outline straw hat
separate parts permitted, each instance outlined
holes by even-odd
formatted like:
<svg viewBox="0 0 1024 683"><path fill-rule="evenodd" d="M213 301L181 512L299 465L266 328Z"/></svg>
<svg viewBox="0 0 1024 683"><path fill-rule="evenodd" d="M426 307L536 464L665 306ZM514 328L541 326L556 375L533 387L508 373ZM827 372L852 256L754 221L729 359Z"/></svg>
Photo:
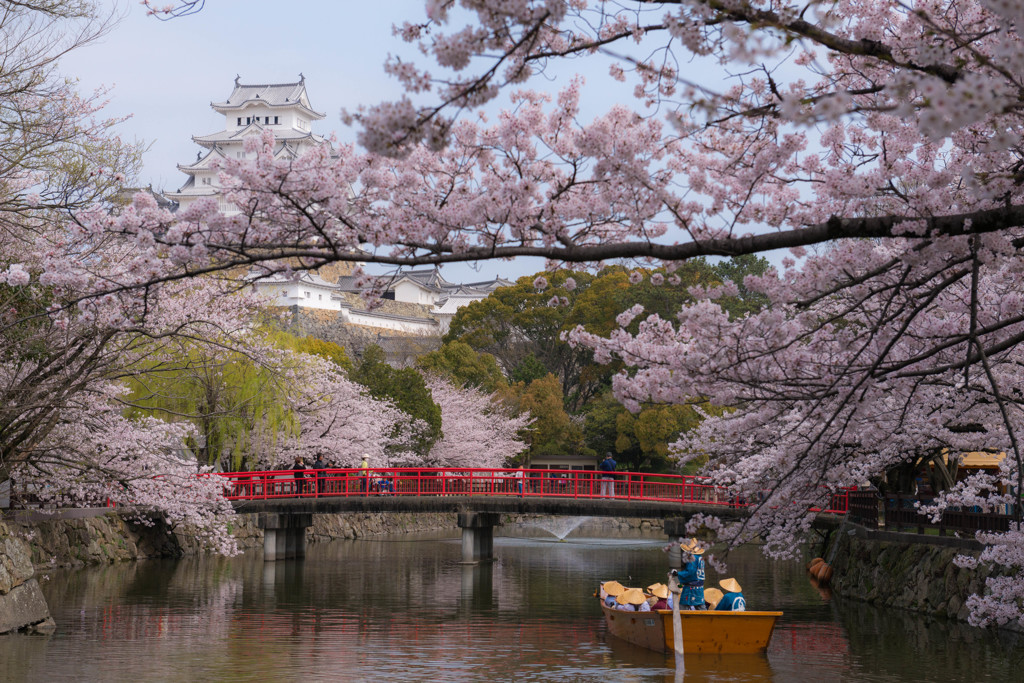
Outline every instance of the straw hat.
<svg viewBox="0 0 1024 683"><path fill-rule="evenodd" d="M737 593L742 592L740 584L733 578L727 578L720 581L719 584L727 592L733 592Z"/></svg>
<svg viewBox="0 0 1024 683"><path fill-rule="evenodd" d="M626 591L626 588L616 581L609 581L602 584L602 587L607 594L616 597L620 595Z"/></svg>
<svg viewBox="0 0 1024 683"><path fill-rule="evenodd" d="M721 590L712 587L704 589L704 599L709 605L709 609L713 610L722 599L723 599L724 595Z"/></svg>
<svg viewBox="0 0 1024 683"><path fill-rule="evenodd" d="M647 587L647 591L658 598L667 599L669 595L669 590L666 584L656 583Z"/></svg>
<svg viewBox="0 0 1024 683"><path fill-rule="evenodd" d="M702 555L706 551L700 545L696 538L692 538L687 541L682 542L680 545L681 551L695 555Z"/></svg>
<svg viewBox="0 0 1024 683"><path fill-rule="evenodd" d="M616 601L620 604L628 604L639 605L645 602L646 599L642 591L638 588L630 588L616 597Z"/></svg>

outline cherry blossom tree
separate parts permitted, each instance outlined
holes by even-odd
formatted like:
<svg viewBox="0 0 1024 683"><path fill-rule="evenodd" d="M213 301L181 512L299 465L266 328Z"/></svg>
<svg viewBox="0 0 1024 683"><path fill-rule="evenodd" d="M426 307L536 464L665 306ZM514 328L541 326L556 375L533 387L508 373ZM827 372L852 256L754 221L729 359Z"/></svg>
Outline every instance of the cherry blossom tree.
<svg viewBox="0 0 1024 683"><path fill-rule="evenodd" d="M429 380L428 386L435 401L442 409L442 438L431 448L430 461L441 467L484 468L501 468L507 466L510 459L527 449L527 444L520 439L520 432L532 423L532 417L527 413L512 416L499 402L495 396L474 387L459 387L443 379L435 377Z"/></svg>
<svg viewBox="0 0 1024 683"><path fill-rule="evenodd" d="M144 524L152 525L154 514L163 519L171 529L179 527L206 547L227 555L237 553L237 545L226 524L235 513L223 494L223 482L217 477L201 476L208 468L197 469L194 459L185 455L182 447L189 428L183 423L169 423L151 418L133 420L125 418L119 398L123 396L124 387L96 382L87 392L76 393L63 408L55 425L34 449L33 457L18 471L19 485L43 501L61 505L102 507L112 503L121 512Z"/></svg>
<svg viewBox="0 0 1024 683"><path fill-rule="evenodd" d="M629 258L672 266L687 257L793 250L781 269L741 283L771 301L767 310L731 319L715 301L731 287L702 291L673 320L652 316L602 339L578 330L571 339L632 368L616 379L616 392L631 407L642 401L711 402L734 410L712 417L676 447L681 456L705 453L718 476L738 487L773 491L734 538L762 532L777 553L809 523L804 510L836 486L863 482L911 453L990 448L1008 453L1002 479L1014 495L984 498L986 505L1011 502L1019 519L1011 533L993 536L985 557L1018 572L1024 567L1024 532L1020 527L1022 481L1020 343L1022 338L1020 249L1024 242L1021 147L1024 58L1021 3L987 0L832 3L714 0L590 2L586 0L429 0L425 19L396 27L399 36L420 46L437 71L395 58L388 65L410 96L354 112L366 154L344 146L335 157L323 148L295 162L273 160L271 139L252 142L256 162L227 161L222 167L241 216L222 217L212 201L195 203L177 220L152 216L159 229L141 229L130 220L84 223L95 231L126 235L188 267L145 276L159 281L225 265L258 263L269 269L287 269L279 258L291 257L310 267L338 259L406 265L528 256L546 257L551 267ZM561 61L604 59L614 80L634 79L634 107L618 105L587 122L579 105L581 80L564 87L556 97L525 90L511 95L509 109L489 124L472 118L472 111ZM1024 620L1024 597L1018 583L994 581L972 603L978 623ZM975 499L980 481L951 490L946 501ZM636 309L622 313L623 329L644 313Z"/></svg>
<svg viewBox="0 0 1024 683"><path fill-rule="evenodd" d="M280 453L264 462L268 466L289 466L296 455L304 457L309 463L320 454L331 467L357 467L364 455L376 467L402 463L416 455L411 453L410 440L402 427L409 423L408 416L389 402L372 398L364 387L348 379L337 365L319 357L296 353L302 357L301 362L290 369L287 375L290 384L298 389L295 396L289 398L288 403L298 427L290 439L282 439Z"/></svg>

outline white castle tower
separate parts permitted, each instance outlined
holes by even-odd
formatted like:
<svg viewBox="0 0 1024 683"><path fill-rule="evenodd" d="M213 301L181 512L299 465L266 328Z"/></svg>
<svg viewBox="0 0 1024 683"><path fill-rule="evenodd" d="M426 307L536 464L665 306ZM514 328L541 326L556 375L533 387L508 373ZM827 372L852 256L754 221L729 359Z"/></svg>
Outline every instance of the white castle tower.
<svg viewBox="0 0 1024 683"><path fill-rule="evenodd" d="M250 136L258 136L268 129L273 132L276 140L275 158L292 158L300 156L312 146L325 144L325 139L311 132L311 121L323 119L326 115L311 108L306 91L304 76L300 73L299 82L278 84L241 84L239 77L235 78L233 90L225 102L211 102L211 108L225 116L225 130L191 139L205 149L191 165L177 165L189 178L178 191L165 193L168 198L178 202L182 210L198 198L216 196L219 192L218 171L212 168L213 161L224 158L242 159L246 157L244 142ZM233 214L238 209L226 202L220 202L220 211Z"/></svg>

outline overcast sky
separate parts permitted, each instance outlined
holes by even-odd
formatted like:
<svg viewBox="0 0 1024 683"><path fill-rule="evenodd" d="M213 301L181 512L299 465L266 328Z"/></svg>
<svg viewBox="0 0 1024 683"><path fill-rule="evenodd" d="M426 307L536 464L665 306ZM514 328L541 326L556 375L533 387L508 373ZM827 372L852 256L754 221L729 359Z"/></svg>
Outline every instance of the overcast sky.
<svg viewBox="0 0 1024 683"><path fill-rule="evenodd" d="M389 53L415 56L415 50L390 34L392 24L423 16L424 0L388 0L384 2L356 2L351 0L271 2L260 0L210 0L199 14L163 22L147 15L137 1L110 2L124 17L101 41L72 53L61 62L64 75L78 78L83 92L104 86L112 87L107 113L132 116L120 127L122 137L144 141L149 145L140 181L159 190L175 190L188 178L175 167L195 160L200 148L190 138L224 129L224 118L208 106L229 96L236 74L243 83L295 82L304 73L311 105L327 117L313 126L320 135L336 134L340 141L354 141L354 131L340 123L339 110L400 97L400 86L384 73L382 66ZM469 266L446 266L442 272L453 281L471 281L500 275L511 279L540 270L544 265L538 258L528 261L483 263L475 273ZM553 92L560 86L558 77L549 82Z"/></svg>
<svg viewBox="0 0 1024 683"><path fill-rule="evenodd" d="M196 15L164 21L148 16L137 0L109 0L109 6L124 17L101 41L72 53L61 63L64 74L78 78L83 92L102 86L112 87L108 114L132 116L121 127L122 136L149 144L140 181L159 190L175 190L188 179L175 166L193 162L201 149L190 138L223 130L225 119L210 108L210 102L227 99L237 74L243 83L294 83L302 72L313 108L326 114L326 119L314 123L315 132L325 135L335 133L341 142L355 141L355 131L340 124L339 111L401 96L400 86L382 70L389 52L408 58L420 57L414 47L391 35L392 24L424 18L424 0L391 0L372 2L349 0L270 2L263 0L208 0L204 9ZM620 85L607 77L607 61L599 57L564 64L530 83L533 88L556 92L581 68L585 68L581 119L588 121L619 101L634 107L631 82ZM467 265L445 266L444 276L459 283L499 276L511 279L543 269L542 259L482 263L476 271Z"/></svg>

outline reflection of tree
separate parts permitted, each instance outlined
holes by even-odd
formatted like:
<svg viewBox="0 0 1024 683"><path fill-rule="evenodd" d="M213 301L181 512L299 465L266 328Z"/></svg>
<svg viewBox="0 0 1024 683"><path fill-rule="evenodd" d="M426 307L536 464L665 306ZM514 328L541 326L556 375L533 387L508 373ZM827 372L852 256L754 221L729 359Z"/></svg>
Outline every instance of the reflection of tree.
<svg viewBox="0 0 1024 683"><path fill-rule="evenodd" d="M1009 680L1017 676L1011 674L1012 648L1020 648L1024 643L1020 634L1004 632L996 639L990 631L943 619L933 619L903 610L880 607L845 600L841 607L841 617L853 659L872 659L884 665L887 673L899 679L911 676L929 677L928 671L934 672L934 680L942 672L968 672L972 680ZM927 654L929 665L925 670L906 656L908 651ZM1022 652L1018 649L1016 654L1018 667Z"/></svg>

